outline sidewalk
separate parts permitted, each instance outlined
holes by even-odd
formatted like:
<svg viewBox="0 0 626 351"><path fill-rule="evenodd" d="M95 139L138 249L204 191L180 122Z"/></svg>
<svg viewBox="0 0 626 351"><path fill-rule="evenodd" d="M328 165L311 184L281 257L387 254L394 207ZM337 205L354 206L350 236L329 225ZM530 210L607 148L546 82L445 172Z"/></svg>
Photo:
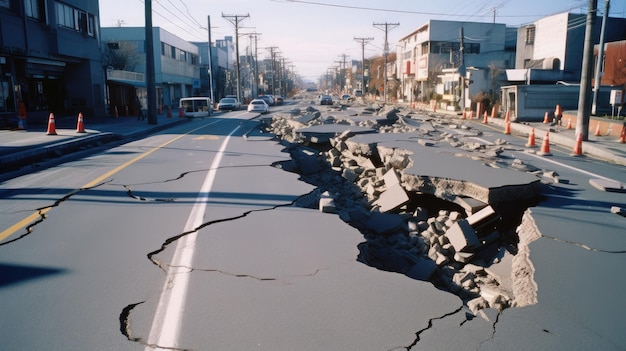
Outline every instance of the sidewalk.
<svg viewBox="0 0 626 351"><path fill-rule="evenodd" d="M611 120L592 117L589 127L588 141L582 142L582 154L601 159L613 163L626 166L626 143L620 143L620 135L625 121ZM568 111L564 111L562 121L562 126L554 126L540 122L510 122L511 134L528 137L534 127L537 147L541 147L541 144L547 132L549 132L549 140L551 145L558 145L573 151L576 143L575 128L576 130L576 112ZM506 125L503 117L491 118L489 117L487 123L498 126L504 132ZM437 110L436 114L445 115L451 118L457 118L462 121L460 112ZM482 123L484 119L482 115L480 118L474 118L472 121L476 123ZM600 121L600 136L594 135L599 123ZM415 110L433 113L432 110L421 109L415 108ZM571 122L571 129L566 128L568 121Z"/></svg>
<svg viewBox="0 0 626 351"><path fill-rule="evenodd" d="M56 135L47 135L48 124L29 124L27 130L0 130L0 173L12 170L21 166L53 156L68 154L93 145L97 145L115 140L132 139L170 127L176 124L188 122L186 118L173 117L167 118L166 114L157 115L157 124L149 124L146 119L140 121L134 116L125 116L115 117L107 116L99 118L84 118L84 125L85 133L77 133L77 116L64 116L55 118Z"/></svg>

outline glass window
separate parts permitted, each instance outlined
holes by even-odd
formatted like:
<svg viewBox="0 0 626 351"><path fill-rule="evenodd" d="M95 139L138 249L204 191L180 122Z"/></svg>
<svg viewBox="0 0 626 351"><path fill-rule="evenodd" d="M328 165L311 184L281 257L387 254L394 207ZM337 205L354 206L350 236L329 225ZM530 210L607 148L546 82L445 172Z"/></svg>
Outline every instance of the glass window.
<svg viewBox="0 0 626 351"><path fill-rule="evenodd" d="M9 8L10 8L10 1L8 0L0 0L0 7Z"/></svg>
<svg viewBox="0 0 626 351"><path fill-rule="evenodd" d="M44 7L42 1L43 0L24 0L25 10L26 16L35 19L41 19L43 18L42 13L42 11Z"/></svg>

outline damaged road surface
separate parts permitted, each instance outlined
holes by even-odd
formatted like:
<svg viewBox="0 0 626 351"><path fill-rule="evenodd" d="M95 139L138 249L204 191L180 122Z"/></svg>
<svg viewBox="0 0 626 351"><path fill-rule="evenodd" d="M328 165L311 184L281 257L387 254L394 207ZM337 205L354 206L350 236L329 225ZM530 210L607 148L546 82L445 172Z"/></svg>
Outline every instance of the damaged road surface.
<svg viewBox="0 0 626 351"><path fill-rule="evenodd" d="M556 154L550 163L524 148L523 141L501 135L471 122L357 101L349 106L316 107L307 100L283 107L259 119L243 111L192 122L106 152L5 182L0 190L0 305L0 338L5 349L128 350L557 350L587 349L620 350L626 348L620 317L626 308L622 293L626 287L626 222L618 209L626 208L623 192L600 192L588 176L623 184L626 179L614 179L613 166L599 163L582 173L576 170L585 162L570 163Z"/></svg>

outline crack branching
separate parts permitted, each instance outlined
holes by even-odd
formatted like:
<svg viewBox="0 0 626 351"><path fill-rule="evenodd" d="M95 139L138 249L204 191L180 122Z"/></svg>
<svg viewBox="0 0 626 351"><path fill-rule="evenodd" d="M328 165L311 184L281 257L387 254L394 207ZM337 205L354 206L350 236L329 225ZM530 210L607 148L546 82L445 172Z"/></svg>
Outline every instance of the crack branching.
<svg viewBox="0 0 626 351"><path fill-rule="evenodd" d="M166 268L164 267L164 263L155 258L154 256L166 250L171 244L188 235L195 233L208 226L224 222L232 221L247 217L250 213L259 212L271 211L281 207L291 207L301 198L309 195L305 194L298 197L294 200L288 203L273 206L265 208L249 210L235 216L217 219L206 222L193 229L190 230L171 237L167 239L161 244L160 248L147 254L147 258L166 273Z"/></svg>
<svg viewBox="0 0 626 351"><path fill-rule="evenodd" d="M492 324L492 333L490 337L488 339L481 341L476 349L478 350L482 349L482 345L487 342L491 340L495 337L496 331L496 324L498 323L501 312L499 312L496 316L496 317L493 323Z"/></svg>
<svg viewBox="0 0 626 351"><path fill-rule="evenodd" d="M415 333L416 337L413 343L406 348L406 350L411 350L420 341L420 337L423 332L432 328L434 320L440 320L453 315L461 311L465 306L463 304L455 310L438 317L434 317L430 319L429 319L427 327L420 330Z"/></svg>
<svg viewBox="0 0 626 351"><path fill-rule="evenodd" d="M2 246L15 242L24 238L28 236L33 233L35 227L41 223L48 218L47 212L49 212L52 208L60 206L64 202L68 200L75 195L82 191L94 189L99 187L110 182L110 180L88 187L84 187L77 189L75 189L65 195L59 199L55 200L53 204L39 208L38 208L33 211L37 211L39 217L27 226L24 228L25 232L13 239L0 243L0 246Z"/></svg>

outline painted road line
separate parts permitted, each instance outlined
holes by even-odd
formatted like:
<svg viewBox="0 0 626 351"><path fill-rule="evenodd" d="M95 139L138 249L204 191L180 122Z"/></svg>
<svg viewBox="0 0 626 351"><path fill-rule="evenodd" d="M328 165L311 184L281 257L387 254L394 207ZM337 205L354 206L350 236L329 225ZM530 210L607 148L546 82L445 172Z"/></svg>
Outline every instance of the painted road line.
<svg viewBox="0 0 626 351"><path fill-rule="evenodd" d="M73 195L74 194L82 189L88 189L101 183L115 174L140 160L174 142L198 130L219 122L224 120L216 120L169 140L138 156L107 172L78 189L75 189L64 195L62 198ZM43 217L52 207L46 207L33 213L4 230L0 234L0 241L1 241L12 235L19 230L26 228L37 220Z"/></svg>
<svg viewBox="0 0 626 351"><path fill-rule="evenodd" d="M208 197L221 161L230 138L241 126L237 126L223 141L212 163L184 228L184 233L190 232L178 240L173 257L168 269L165 281L149 334L146 351L155 350L167 350L178 349L177 345L188 288L197 235L197 228L203 224Z"/></svg>

